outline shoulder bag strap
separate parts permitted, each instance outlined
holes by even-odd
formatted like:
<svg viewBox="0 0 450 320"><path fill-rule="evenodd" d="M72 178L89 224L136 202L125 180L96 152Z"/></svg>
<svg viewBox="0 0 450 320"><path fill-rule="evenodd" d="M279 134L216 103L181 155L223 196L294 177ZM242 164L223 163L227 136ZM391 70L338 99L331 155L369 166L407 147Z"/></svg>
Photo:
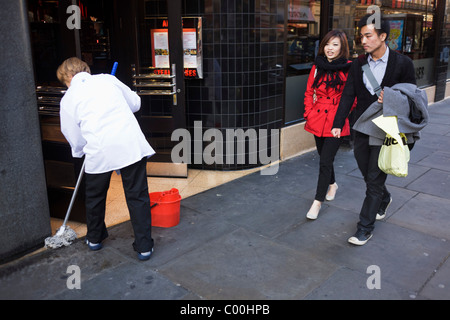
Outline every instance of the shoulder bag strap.
<svg viewBox="0 0 450 320"><path fill-rule="evenodd" d="M369 64L364 64L363 63L362 68L368 79L375 93L379 96L382 90L380 86L374 76L370 68Z"/></svg>

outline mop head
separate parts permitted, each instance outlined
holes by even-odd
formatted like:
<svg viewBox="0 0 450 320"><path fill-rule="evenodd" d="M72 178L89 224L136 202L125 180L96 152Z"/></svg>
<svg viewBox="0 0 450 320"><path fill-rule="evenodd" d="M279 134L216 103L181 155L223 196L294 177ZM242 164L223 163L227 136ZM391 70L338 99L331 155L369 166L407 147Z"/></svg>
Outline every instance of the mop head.
<svg viewBox="0 0 450 320"><path fill-rule="evenodd" d="M48 248L53 248L53 249L61 247L70 245L77 237L77 235L75 231L68 226L63 225L53 237L49 237L45 239L45 247Z"/></svg>

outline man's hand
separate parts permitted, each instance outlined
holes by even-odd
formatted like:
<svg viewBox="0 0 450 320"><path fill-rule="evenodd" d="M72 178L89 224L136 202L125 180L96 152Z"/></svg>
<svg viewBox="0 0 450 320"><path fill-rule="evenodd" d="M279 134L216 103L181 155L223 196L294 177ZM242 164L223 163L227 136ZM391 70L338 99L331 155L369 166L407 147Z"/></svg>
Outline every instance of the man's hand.
<svg viewBox="0 0 450 320"><path fill-rule="evenodd" d="M331 132L333 136L333 137L338 138L340 138L341 133L341 129L337 128L333 128L331 131Z"/></svg>
<svg viewBox="0 0 450 320"><path fill-rule="evenodd" d="M383 102L384 91L383 89L380 93L380 96L378 97L378 101L381 105Z"/></svg>

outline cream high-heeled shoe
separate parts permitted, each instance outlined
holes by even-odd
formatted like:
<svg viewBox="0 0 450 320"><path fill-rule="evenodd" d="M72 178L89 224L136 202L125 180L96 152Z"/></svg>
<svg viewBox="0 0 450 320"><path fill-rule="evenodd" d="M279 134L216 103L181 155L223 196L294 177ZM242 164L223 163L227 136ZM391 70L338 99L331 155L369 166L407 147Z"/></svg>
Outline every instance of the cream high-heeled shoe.
<svg viewBox="0 0 450 320"><path fill-rule="evenodd" d="M306 215L307 218L311 220L313 220L317 219L319 212L321 208L321 203L320 201L314 200L313 204L312 204L310 209Z"/></svg>
<svg viewBox="0 0 450 320"><path fill-rule="evenodd" d="M326 199L327 201L331 201L335 199L335 196L338 189L338 186L336 182L329 186L329 189L326 195Z"/></svg>

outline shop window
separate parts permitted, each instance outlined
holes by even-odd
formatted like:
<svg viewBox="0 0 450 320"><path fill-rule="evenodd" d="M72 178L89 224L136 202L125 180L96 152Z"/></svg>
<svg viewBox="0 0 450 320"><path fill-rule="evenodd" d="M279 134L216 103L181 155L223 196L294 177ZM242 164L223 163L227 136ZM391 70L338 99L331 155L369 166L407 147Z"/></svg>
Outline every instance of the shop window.
<svg viewBox="0 0 450 320"><path fill-rule="evenodd" d="M413 0L406 2L404 1L390 0L381 2L381 12L385 18L390 22L391 30L388 45L390 49L394 50L410 57L413 61L416 73L416 79L418 86L425 86L433 84L434 74L434 64L433 60L435 52L435 30L434 26L435 16L435 1L429 0ZM356 27L359 19L367 13L367 8L374 3L370 0L359 0L356 10L355 29L355 50L359 53L363 53L360 43L360 30Z"/></svg>
<svg viewBox="0 0 450 320"><path fill-rule="evenodd" d="M320 1L308 0L290 0L288 7L287 53L286 101L285 108L285 124L297 122L303 119L304 107L303 102L308 76L314 62L319 46L320 6Z"/></svg>
<svg viewBox="0 0 450 320"><path fill-rule="evenodd" d="M447 81L450 81L450 0L446 0L446 12L445 16L443 32L442 36L446 41L447 45L445 48L445 54L443 54L443 58L446 59L447 67Z"/></svg>
<svg viewBox="0 0 450 320"><path fill-rule="evenodd" d="M103 1L91 0L85 0L77 1L77 5L80 9L81 29L68 29L66 22L69 16L67 9L72 2L51 0L27 0L28 17L30 24L30 34L32 46L36 80L37 84L42 85L59 86L61 85L56 78L56 70L60 63L71 56L77 56L88 63L93 73L105 73L111 70L112 63L111 59L110 26L112 10L112 6Z"/></svg>
<svg viewBox="0 0 450 320"><path fill-rule="evenodd" d="M332 14L332 29L338 29L344 31L346 34L348 42L350 57L348 58L353 59L357 58L358 54L356 50L355 41L355 23L354 25L355 17L355 12L356 6L351 1L345 0L335 0L332 7L330 14Z"/></svg>
<svg viewBox="0 0 450 320"><path fill-rule="evenodd" d="M56 78L56 70L61 60L64 53L64 49L66 45L62 36L63 32L59 18L60 14L60 10L58 1L45 1L29 0L27 4L28 13L28 17L30 24L30 34L34 60L35 66L35 75L37 83L47 85L60 85Z"/></svg>

